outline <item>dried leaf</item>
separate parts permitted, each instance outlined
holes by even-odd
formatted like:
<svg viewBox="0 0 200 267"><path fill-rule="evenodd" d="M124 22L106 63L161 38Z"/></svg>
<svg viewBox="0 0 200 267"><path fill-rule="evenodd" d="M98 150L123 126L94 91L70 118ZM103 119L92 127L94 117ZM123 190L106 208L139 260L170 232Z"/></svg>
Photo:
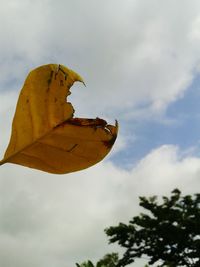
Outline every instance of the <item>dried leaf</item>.
<svg viewBox="0 0 200 267"><path fill-rule="evenodd" d="M115 126L108 125L106 121L98 118L94 119L73 118L74 110L72 104L67 102L67 97L70 93L70 87L77 81L84 82L78 74L62 65L52 64L48 64L37 68L30 72L21 91L18 101L13 121L11 139L3 159L0 163L0 165L9 162L33 168L52 173L61 174L77 171L90 167L100 161L107 155L115 141L117 136L118 128L117 121Z"/></svg>

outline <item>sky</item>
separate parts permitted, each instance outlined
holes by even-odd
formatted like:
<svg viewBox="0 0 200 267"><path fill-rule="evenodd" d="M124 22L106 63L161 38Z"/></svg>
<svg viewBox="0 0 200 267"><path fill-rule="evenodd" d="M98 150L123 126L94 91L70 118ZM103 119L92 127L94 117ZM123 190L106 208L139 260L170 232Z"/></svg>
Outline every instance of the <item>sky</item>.
<svg viewBox="0 0 200 267"><path fill-rule="evenodd" d="M55 175L11 164L6 164L0 167L0 266L9 267L74 267L76 262L82 262L89 259L95 262L107 253L120 250L117 246L109 245L104 229L109 226L128 221L143 211L139 206L139 196L168 195L174 188L178 188L185 194L199 193L200 179L200 105L200 0L170 0L166 1L154 0L72 0L34 0L0 0L0 121L0 152L2 159L10 137L12 120L20 90L29 71L41 65L51 63L63 64L77 72L83 77L87 87L77 83L72 87L69 99L75 109L75 116L90 118L102 117L112 124L117 118L120 128L117 140L110 154L100 163L86 170L64 175ZM130 265L136 267L144 266L144 260Z"/></svg>

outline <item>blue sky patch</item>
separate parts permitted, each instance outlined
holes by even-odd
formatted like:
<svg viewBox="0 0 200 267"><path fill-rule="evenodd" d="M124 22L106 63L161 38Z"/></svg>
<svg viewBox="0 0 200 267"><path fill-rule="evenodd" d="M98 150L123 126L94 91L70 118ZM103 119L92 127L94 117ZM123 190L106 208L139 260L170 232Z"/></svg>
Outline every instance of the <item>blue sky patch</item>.
<svg viewBox="0 0 200 267"><path fill-rule="evenodd" d="M198 75L194 80L190 87L185 92L184 96L170 105L166 111L165 118L170 123L162 123L161 121L151 120L141 120L127 124L122 122L120 126L122 128L126 128L130 136L132 132L136 136L136 140L130 142L124 151L122 151L115 155L112 159L116 164L122 167L129 167L131 161L132 166L152 150L157 148L165 144L170 144L179 146L181 150L188 150L195 155L199 156L200 152L200 76Z"/></svg>

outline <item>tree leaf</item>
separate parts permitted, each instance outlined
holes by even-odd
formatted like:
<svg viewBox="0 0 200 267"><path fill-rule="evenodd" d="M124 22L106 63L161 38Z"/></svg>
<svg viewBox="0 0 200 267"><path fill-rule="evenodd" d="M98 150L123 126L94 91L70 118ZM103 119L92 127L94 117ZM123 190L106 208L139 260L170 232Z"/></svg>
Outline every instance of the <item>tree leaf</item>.
<svg viewBox="0 0 200 267"><path fill-rule="evenodd" d="M103 159L110 151L116 139L118 130L118 124L112 125L108 125L106 121L99 118L93 119L73 118L74 110L72 105L66 99L70 93L70 89L74 82L79 81L84 83L82 78L78 74L62 65L52 64L48 64L37 68L30 72L20 93L13 121L11 138L3 159L0 163L1 165L8 162L17 164L37 169L51 173L62 174L81 170L90 167Z"/></svg>

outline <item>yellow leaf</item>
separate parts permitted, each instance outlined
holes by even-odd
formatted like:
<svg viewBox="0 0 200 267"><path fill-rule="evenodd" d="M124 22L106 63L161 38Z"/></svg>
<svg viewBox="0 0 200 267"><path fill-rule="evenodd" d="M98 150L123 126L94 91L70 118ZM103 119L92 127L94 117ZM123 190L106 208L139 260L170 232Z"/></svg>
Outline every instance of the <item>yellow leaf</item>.
<svg viewBox="0 0 200 267"><path fill-rule="evenodd" d="M2 161L0 161L0 165L7 163L13 163L33 168L52 173L61 174L77 171L90 167L100 161L107 155L115 141L117 136L118 128L117 121L115 126L107 124L105 120L99 118L93 119L73 118L74 110L72 104L67 102L67 97L70 93L70 87L77 81L83 82L82 78L75 72L62 65L52 64L48 64L37 68L30 72L20 93L13 121L11 139Z"/></svg>

